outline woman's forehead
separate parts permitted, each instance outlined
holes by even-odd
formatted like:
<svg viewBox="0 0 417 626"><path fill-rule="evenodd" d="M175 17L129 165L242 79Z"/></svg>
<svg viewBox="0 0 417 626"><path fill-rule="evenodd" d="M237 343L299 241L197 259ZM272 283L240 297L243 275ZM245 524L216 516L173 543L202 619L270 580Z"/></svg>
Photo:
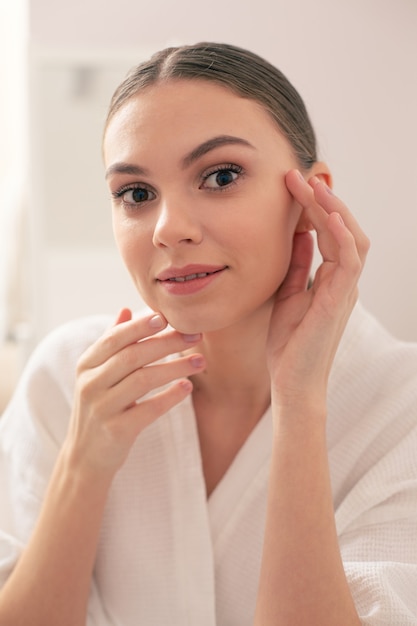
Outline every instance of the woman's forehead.
<svg viewBox="0 0 417 626"><path fill-rule="evenodd" d="M268 137L272 130L279 134L279 129L267 111L256 101L241 97L228 88L209 81L197 80L180 80L176 79L150 86L130 98L110 119L105 136L105 145L115 140L128 142L134 140L135 134L143 139L152 137L156 140L166 143L174 137L189 136L198 141L208 137L226 135L243 137L250 141L250 137L262 140L263 136Z"/></svg>

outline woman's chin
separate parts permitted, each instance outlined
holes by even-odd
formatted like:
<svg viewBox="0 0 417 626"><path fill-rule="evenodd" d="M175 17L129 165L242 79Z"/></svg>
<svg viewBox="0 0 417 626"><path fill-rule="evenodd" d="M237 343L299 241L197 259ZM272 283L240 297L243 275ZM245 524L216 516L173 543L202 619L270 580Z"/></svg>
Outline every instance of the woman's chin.
<svg viewBox="0 0 417 626"><path fill-rule="evenodd" d="M209 320L201 318L197 318L191 319L187 317L176 315L171 315L167 312L161 311L167 320L169 325L174 329L183 334L192 334L212 332L223 328L223 325L218 323L213 319Z"/></svg>
<svg viewBox="0 0 417 626"><path fill-rule="evenodd" d="M199 333L206 332L205 329L195 322L188 322L183 320L179 320L175 319L171 320L169 316L165 316L167 320L170 327L179 332L183 334L195 334Z"/></svg>

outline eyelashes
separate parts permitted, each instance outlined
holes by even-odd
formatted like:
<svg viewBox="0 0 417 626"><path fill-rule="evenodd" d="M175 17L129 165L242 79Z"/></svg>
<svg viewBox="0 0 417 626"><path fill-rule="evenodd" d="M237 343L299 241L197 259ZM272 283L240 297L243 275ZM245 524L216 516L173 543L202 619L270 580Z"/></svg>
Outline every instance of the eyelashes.
<svg viewBox="0 0 417 626"><path fill-rule="evenodd" d="M204 172L199 178L200 180L198 189L213 192L224 192L229 190L238 183L240 178L244 175L243 167L237 164L229 163L214 166ZM144 205L156 199L158 195L154 188L146 183L136 182L121 186L110 194L115 201L120 202L125 208L129 209Z"/></svg>
<svg viewBox="0 0 417 626"><path fill-rule="evenodd" d="M228 188L235 183L243 173L243 168L236 164L224 164L226 165L216 166L203 174L202 179L202 183L199 189L203 188L218 191Z"/></svg>
<svg viewBox="0 0 417 626"><path fill-rule="evenodd" d="M133 183L135 184L124 185L111 194L115 200L121 199L125 205L138 205L156 198L156 193L147 185L140 183Z"/></svg>

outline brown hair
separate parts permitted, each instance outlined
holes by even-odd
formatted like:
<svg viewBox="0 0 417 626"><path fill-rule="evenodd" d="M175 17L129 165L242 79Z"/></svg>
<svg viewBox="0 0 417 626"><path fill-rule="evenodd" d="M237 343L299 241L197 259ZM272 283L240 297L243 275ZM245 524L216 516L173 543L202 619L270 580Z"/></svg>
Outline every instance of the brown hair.
<svg viewBox="0 0 417 626"><path fill-rule="evenodd" d="M290 143L301 168L309 169L317 159L315 134L303 101L297 91L280 70L259 56L247 50L229 44L203 43L192 45L167 48L156 53L148 60L133 68L116 90L111 100L105 127L125 102L145 88L159 82L175 79L183 79L211 81L223 85L242 97L257 101L268 111Z"/></svg>

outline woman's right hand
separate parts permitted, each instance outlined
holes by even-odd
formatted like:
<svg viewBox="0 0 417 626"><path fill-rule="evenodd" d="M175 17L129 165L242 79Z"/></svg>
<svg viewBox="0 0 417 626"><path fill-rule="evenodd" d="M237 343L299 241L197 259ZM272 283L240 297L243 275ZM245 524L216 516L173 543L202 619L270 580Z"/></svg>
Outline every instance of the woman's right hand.
<svg viewBox="0 0 417 626"><path fill-rule="evenodd" d="M74 402L69 431L66 442L67 451L77 467L101 476L107 474L111 478L124 462L138 435L155 420L185 398L192 390L192 384L186 377L203 370L205 365L202 354L190 354L159 362L170 354L178 353L196 345L201 340L201 335L184 335L174 330L160 333L168 324L161 314L155 313L134 320L130 310L124 308L119 314L114 326L110 329L82 355L78 363Z"/></svg>

